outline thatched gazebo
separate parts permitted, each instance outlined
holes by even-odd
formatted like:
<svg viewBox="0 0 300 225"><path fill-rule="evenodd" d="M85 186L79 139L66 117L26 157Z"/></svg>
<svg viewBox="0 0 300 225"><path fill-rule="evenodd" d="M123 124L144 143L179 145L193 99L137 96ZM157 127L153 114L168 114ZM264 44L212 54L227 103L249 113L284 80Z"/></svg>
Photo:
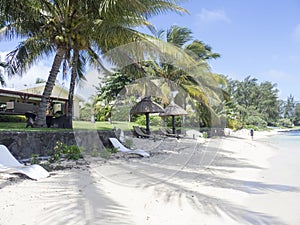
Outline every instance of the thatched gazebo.
<svg viewBox="0 0 300 225"><path fill-rule="evenodd" d="M150 133L150 121L149 114L152 113L164 113L164 109L158 104L155 102L151 100L151 96L146 96L139 102L130 110L130 114L145 114L146 116L146 130L149 135Z"/></svg>
<svg viewBox="0 0 300 225"><path fill-rule="evenodd" d="M165 112L160 114L160 116L172 116L172 133L174 134L176 133L175 122L175 116L187 115L187 112L181 107L172 101L164 110Z"/></svg>

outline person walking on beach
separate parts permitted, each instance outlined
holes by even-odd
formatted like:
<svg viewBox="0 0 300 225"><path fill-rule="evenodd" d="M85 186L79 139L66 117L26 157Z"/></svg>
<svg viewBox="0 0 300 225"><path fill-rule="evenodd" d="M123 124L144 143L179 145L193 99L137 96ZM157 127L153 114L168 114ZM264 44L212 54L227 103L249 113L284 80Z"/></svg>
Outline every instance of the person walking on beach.
<svg viewBox="0 0 300 225"><path fill-rule="evenodd" d="M250 132L251 140L253 140L254 133L254 129L252 128L251 127Z"/></svg>

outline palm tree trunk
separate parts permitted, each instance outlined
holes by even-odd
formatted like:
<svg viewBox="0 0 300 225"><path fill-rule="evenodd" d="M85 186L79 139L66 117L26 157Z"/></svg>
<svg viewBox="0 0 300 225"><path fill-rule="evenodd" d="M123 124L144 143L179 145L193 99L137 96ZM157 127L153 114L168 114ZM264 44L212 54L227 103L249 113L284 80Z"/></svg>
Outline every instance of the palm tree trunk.
<svg viewBox="0 0 300 225"><path fill-rule="evenodd" d="M54 87L58 72L65 52L64 48L58 48L51 68L49 76L44 89L42 97L37 114L36 120L34 124L35 127L46 127L46 113L47 107L53 88Z"/></svg>
<svg viewBox="0 0 300 225"><path fill-rule="evenodd" d="M74 49L74 52L72 64L72 68L70 84L69 91L68 100L68 104L67 121L67 128L72 128L73 107L73 101L75 86L77 74L77 66L79 54L79 50L78 49Z"/></svg>

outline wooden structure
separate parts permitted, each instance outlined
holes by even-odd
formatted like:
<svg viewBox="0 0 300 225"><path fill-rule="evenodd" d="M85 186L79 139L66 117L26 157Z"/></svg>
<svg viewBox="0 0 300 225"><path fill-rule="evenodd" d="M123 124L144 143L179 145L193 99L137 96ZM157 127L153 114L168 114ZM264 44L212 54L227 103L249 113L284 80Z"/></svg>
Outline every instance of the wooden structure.
<svg viewBox="0 0 300 225"><path fill-rule="evenodd" d="M36 113L38 109L38 105L42 98L42 95L28 93L19 91L15 91L3 89L0 89L0 114L5 115L23 115L28 112ZM48 111L49 115L53 116L57 113L64 114L67 112L67 99L54 97L50 97Z"/></svg>
<svg viewBox="0 0 300 225"><path fill-rule="evenodd" d="M130 110L130 114L145 114L146 116L146 130L147 134L150 134L150 119L149 114L152 113L164 113L164 109L158 104L155 102L151 100L151 96L146 96L139 102Z"/></svg>
<svg viewBox="0 0 300 225"><path fill-rule="evenodd" d="M69 91L66 87L61 84L57 83L55 83L51 93L51 97L53 100L58 99L68 99ZM17 91L24 92L29 94L33 94L42 95L43 92L45 88L45 83L41 83L37 84L33 84L29 86L26 86L26 88ZM78 95L74 94L73 99L73 114L72 112L73 119L79 119L80 117L80 104L86 100L82 97ZM54 107L53 111L59 111L61 106L60 104L56 104L52 106ZM60 110L63 111L64 109Z"/></svg>

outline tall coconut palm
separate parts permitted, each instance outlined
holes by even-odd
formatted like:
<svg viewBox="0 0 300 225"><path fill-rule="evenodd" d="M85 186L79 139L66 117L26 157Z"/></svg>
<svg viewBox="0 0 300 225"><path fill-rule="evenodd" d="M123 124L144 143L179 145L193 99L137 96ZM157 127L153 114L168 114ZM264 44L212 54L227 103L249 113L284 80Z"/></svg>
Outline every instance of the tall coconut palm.
<svg viewBox="0 0 300 225"><path fill-rule="evenodd" d="M5 36L14 38L20 35L25 38L16 49L8 55L8 62L10 66L9 74L11 75L24 73L27 69L43 56L48 56L54 53L55 54L53 62L40 104L35 125L39 127L44 126L46 122L45 115L47 104L51 94L55 81L63 60L73 55L73 62L72 67L77 68L77 58L76 54L85 54L90 62L100 68L102 67L100 55L120 45L139 40L144 38L144 35L131 28L138 26L145 25L151 27L147 20L152 16L164 13L169 11L184 12L186 11L177 5L181 0L163 0L159 1L143 0L133 0L129 1L115 0L21 0L13 0L13 5L11 0L3 0L0 4L0 8L1 12L7 15L6 20L7 25L4 34ZM74 82L75 73L73 70L71 82ZM114 57L110 61L115 62ZM15 9L11 5L17 6Z"/></svg>
<svg viewBox="0 0 300 225"><path fill-rule="evenodd" d="M165 78L167 82L165 83L171 88L169 90L181 88L185 91L181 95L182 103L184 108L186 105L187 96L189 96L196 101L199 110L205 107L207 111L214 115L214 110L210 106L212 102L211 100L222 102L225 92L220 91L219 84L223 84L225 81L220 75L211 73L206 61L210 59L215 59L221 56L217 53L212 52L211 47L198 40L193 40L192 31L188 28L176 26L172 26L171 28L166 30L167 31L162 30L157 33L158 38L166 40L166 42L170 43L187 52L200 66L194 65L194 69L190 69L186 70L175 65L173 65L168 62L161 62L153 61L152 66L156 74ZM209 118L204 118L205 121L209 121ZM205 114L209 116L209 113Z"/></svg>
<svg viewBox="0 0 300 225"><path fill-rule="evenodd" d="M132 60L133 63L124 67L121 72L126 76L127 76L131 79L138 79L146 76L151 77L159 77L163 78L168 87L164 89L171 91L177 90L179 86L194 99L199 102L201 102L208 106L209 104L208 94L212 98L219 99L217 87L211 84L214 83L219 82L219 77L215 74L210 73L207 65L205 61L211 58L216 58L220 55L211 52L211 48L199 41L193 41L190 45L186 45L193 39L191 29L173 26L166 31L160 31L154 36L166 41L164 46L162 44L161 54L156 57L151 58L146 61L136 60ZM189 62L188 64L183 63L185 60L178 59L177 55L168 56L173 49L175 54L182 53L187 50L188 54L184 54ZM164 51L167 47L168 51ZM186 96L181 99L186 99ZM192 70L193 67L197 69ZM141 57L137 59L143 59Z"/></svg>
<svg viewBox="0 0 300 225"><path fill-rule="evenodd" d="M1 62L0 60L0 84L3 86L5 86L5 82L3 70L4 72L4 68L8 67L7 66L5 62ZM1 61L1 57L0 59Z"/></svg>

